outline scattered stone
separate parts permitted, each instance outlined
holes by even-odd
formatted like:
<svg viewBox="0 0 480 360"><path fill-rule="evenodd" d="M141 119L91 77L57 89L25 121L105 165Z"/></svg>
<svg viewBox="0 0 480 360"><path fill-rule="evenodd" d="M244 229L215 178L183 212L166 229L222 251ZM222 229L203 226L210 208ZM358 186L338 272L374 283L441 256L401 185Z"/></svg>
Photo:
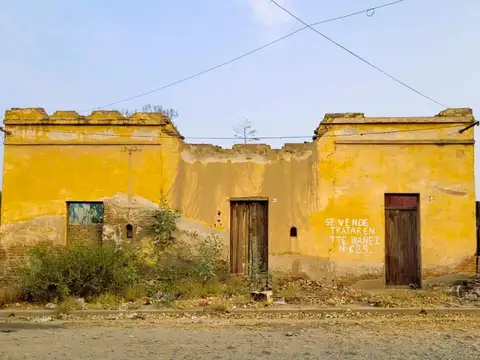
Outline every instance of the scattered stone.
<svg viewBox="0 0 480 360"><path fill-rule="evenodd" d="M116 320L118 319L118 315L110 315L105 318L107 320Z"/></svg>
<svg viewBox="0 0 480 360"><path fill-rule="evenodd" d="M203 299L199 302L198 306L202 306L203 307L207 306L211 304L211 301L204 299Z"/></svg>
<svg viewBox="0 0 480 360"><path fill-rule="evenodd" d="M42 316L44 317L35 318L35 320L34 321L39 323L43 323L53 321L53 318L50 316Z"/></svg>
<svg viewBox="0 0 480 360"><path fill-rule="evenodd" d="M330 298L326 300L326 303L329 305L337 305L337 303L335 299Z"/></svg>
<svg viewBox="0 0 480 360"><path fill-rule="evenodd" d="M10 333L14 331L10 329L9 329L2 329L1 332L6 333Z"/></svg>
<svg viewBox="0 0 480 360"><path fill-rule="evenodd" d="M280 299L274 302L275 305L286 305L287 303L283 297L282 299Z"/></svg>
<svg viewBox="0 0 480 360"><path fill-rule="evenodd" d="M449 294L456 294L459 299L462 298L468 301L475 301L479 300L480 296L480 278L479 277L472 279L459 281L454 287L450 289Z"/></svg>
<svg viewBox="0 0 480 360"><path fill-rule="evenodd" d="M11 318L17 316L13 313L10 313L8 316L8 318Z"/></svg>
<svg viewBox="0 0 480 360"><path fill-rule="evenodd" d="M290 331L285 334L287 337L291 337L294 336L294 333Z"/></svg>
<svg viewBox="0 0 480 360"><path fill-rule="evenodd" d="M48 309L56 309L57 307L57 305L53 303L49 303L45 305L45 308Z"/></svg>
<svg viewBox="0 0 480 360"><path fill-rule="evenodd" d="M87 304L84 298L80 298L76 299L76 300L79 305L79 306L82 310L86 310L87 308Z"/></svg>
<svg viewBox="0 0 480 360"><path fill-rule="evenodd" d="M465 294L464 298L466 299L464 300L471 301L477 301L478 299L478 295L475 293L468 293L466 294Z"/></svg>

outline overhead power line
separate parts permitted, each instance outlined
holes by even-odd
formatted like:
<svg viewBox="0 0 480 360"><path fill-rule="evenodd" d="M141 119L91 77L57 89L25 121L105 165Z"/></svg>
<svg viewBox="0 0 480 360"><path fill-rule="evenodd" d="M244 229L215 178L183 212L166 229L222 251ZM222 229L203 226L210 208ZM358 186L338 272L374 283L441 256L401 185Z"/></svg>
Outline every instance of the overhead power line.
<svg viewBox="0 0 480 360"><path fill-rule="evenodd" d="M350 50L336 41L324 34L305 22L300 18L274 0L269 0L274 4L282 10L298 21L316 33L332 43L355 57L386 76L405 87L421 96L430 101L444 108L448 108L446 106L423 93L388 73L372 63L361 56Z"/></svg>
<svg viewBox="0 0 480 360"><path fill-rule="evenodd" d="M430 130L438 130L452 128L464 128L465 124L448 124L450 125L425 127L418 129L411 129L393 130L379 131L365 132L342 134L325 134L321 136L322 138L327 137L349 137L354 136L377 135L381 135L399 133L411 133ZM105 137L145 138L156 139L170 139L175 137L173 136L168 136L134 135L120 134L102 133L80 132L59 130L55 130L55 133L63 133L74 134L89 135ZM295 139L299 140L304 139L309 139L311 140L314 135L303 135L295 136L287 135L285 136L255 136L254 139L265 140L278 140ZM186 136L182 139L191 140L240 140L236 137L196 137ZM330 124L324 124L327 125L335 125L335 123ZM68 146L68 143L64 144Z"/></svg>
<svg viewBox="0 0 480 360"><path fill-rule="evenodd" d="M394 5L405 1L407 0L397 0L385 4L340 16L327 19L307 25L281 37L268 43L229 60L204 70L178 80L151 90L107 104L94 107L81 111L82 112L86 112L112 106L132 100L166 89L190 80L218 69L235 62L271 46L296 34L308 28L322 24L348 18L353 16L365 14L371 18L376 10Z"/></svg>

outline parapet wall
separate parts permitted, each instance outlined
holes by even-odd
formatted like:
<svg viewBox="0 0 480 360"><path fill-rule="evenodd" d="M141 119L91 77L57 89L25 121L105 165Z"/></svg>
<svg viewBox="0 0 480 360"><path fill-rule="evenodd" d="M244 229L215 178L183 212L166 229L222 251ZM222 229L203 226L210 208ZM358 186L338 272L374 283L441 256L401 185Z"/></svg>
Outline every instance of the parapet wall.
<svg viewBox="0 0 480 360"><path fill-rule="evenodd" d="M49 116L43 108L13 108L5 112L4 124L7 126L12 125L87 125L139 126L161 126L165 133L173 137L184 139L170 119L165 115L158 113L135 113L130 116L125 116L117 111L93 111L90 115L84 116L74 111L57 111ZM327 113L314 131L312 139L316 140L324 135L330 130L332 125L371 125L388 124L392 125L411 124L452 124L471 123L475 120L471 108L450 108L442 111L438 115L427 117L365 117L364 113ZM256 144L258 145L236 145L231 149L225 149L214 146L205 145L204 150L200 150L200 145L191 145L198 151L216 152L231 151L237 154L241 152L266 153L272 151L268 145ZM287 144L280 150L287 151L291 150L298 151L301 144Z"/></svg>
<svg viewBox="0 0 480 360"><path fill-rule="evenodd" d="M163 132L173 137L183 138L171 120L165 115L158 113L135 113L130 116L125 116L117 111L94 111L89 115L85 116L81 115L74 111L57 111L49 116L43 108L13 108L5 112L4 124L7 126L12 125L17 126L26 125L24 126L65 125L100 125L123 126L159 126L163 128Z"/></svg>

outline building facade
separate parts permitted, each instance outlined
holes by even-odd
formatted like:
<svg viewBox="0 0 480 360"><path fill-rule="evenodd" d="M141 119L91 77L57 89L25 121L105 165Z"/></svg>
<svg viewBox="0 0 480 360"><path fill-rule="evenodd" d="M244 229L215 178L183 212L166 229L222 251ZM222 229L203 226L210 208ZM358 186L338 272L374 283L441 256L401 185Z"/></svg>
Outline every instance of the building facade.
<svg viewBox="0 0 480 360"><path fill-rule="evenodd" d="M313 279L332 278L340 280L383 279L387 285L420 284L421 278L454 273L474 273L476 269L476 233L473 128L462 131L474 122L471 109L448 109L433 117L397 118L370 118L360 113L328 114L318 126L311 142L285 145L279 150L260 144L234 145L232 149L186 142L168 119L158 114L137 113L126 119L119 112L97 111L88 116L60 111L48 116L43 109L13 109L6 112L0 247L0 269L7 273L10 265L30 247L46 241L64 245L80 240L98 243L148 240L149 234L145 226L146 216L163 200L182 213L178 230L185 236L193 233L205 236L212 233L222 238L229 252L232 273L245 273L255 261L274 271Z"/></svg>

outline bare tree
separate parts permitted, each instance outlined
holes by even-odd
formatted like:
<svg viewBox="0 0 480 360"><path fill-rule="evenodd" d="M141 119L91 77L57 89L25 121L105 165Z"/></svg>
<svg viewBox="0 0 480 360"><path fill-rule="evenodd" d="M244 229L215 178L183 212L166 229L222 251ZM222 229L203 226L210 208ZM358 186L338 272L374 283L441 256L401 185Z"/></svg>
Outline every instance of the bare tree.
<svg viewBox="0 0 480 360"><path fill-rule="evenodd" d="M171 108L164 108L160 105L157 105L147 104L142 106L142 107L139 112L137 109L132 110L128 109L123 109L119 111L125 116L130 116L135 113L137 112L152 113L158 113L163 115L169 118L169 120L173 122L175 118L179 117L178 116L178 112L175 109Z"/></svg>
<svg viewBox="0 0 480 360"><path fill-rule="evenodd" d="M250 142L257 142L260 140L257 136L257 130L253 128L252 124L251 123L247 118L245 121L238 126L233 128L235 134L234 135L235 138L241 140L246 144Z"/></svg>

